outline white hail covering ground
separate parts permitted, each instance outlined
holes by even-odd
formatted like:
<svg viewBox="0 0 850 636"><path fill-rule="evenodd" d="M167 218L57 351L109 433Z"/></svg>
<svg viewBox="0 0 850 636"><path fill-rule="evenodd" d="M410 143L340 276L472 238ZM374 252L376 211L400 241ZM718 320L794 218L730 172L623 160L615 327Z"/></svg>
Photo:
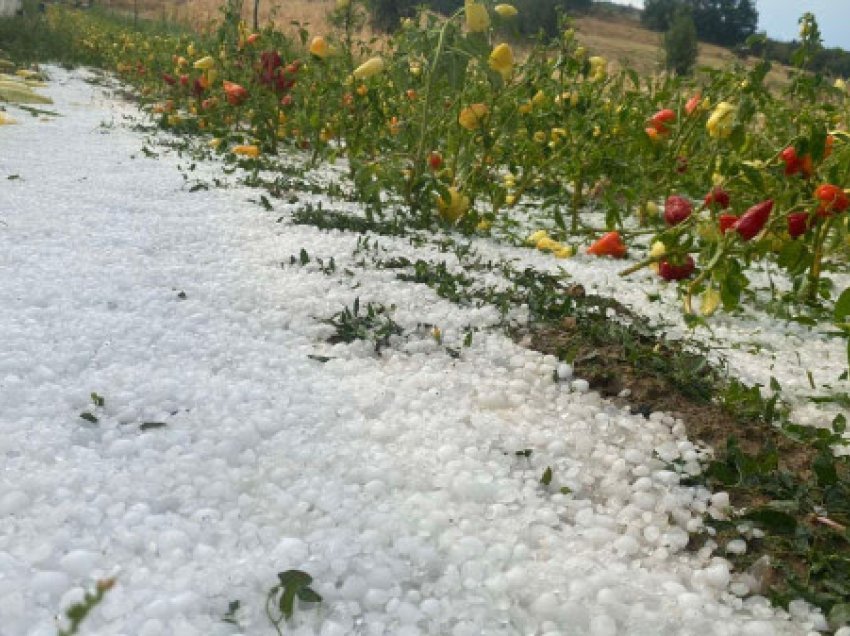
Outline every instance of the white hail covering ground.
<svg viewBox="0 0 850 636"><path fill-rule="evenodd" d="M698 453L679 421L658 412L647 420L602 401L583 381L553 382L556 360L521 348L501 334L481 332L455 361L416 323L436 323L456 343L465 324L485 327L497 320L495 310L457 308L423 287L399 282L388 272L358 270L354 279L279 264L302 249L349 264L357 236L286 224L246 199L259 195L244 189L189 193L170 153L154 160L139 153L144 138L123 125L130 108L72 74L53 68L50 93L61 116L45 122L18 111L19 125L0 129L0 636L53 635L59 615L101 576L116 575L118 583L85 624L83 633L136 636L274 633L263 613L265 594L279 571L296 567L312 574L323 604L298 607L286 634L487 635L806 634L824 623L799 602L790 616L757 596L746 598L748 578L732 574L722 557L682 551L705 509L721 515L726 496L683 486L660 460L682 459L695 470ZM409 333L377 357L367 343L328 346L329 327L318 323L356 298L397 305L394 317ZM221 620L230 600L240 599L239 628ZM538 482L547 465L555 475L549 489ZM407 243L382 237L382 244L404 251ZM102 409L89 402L93 391L106 398ZM167 427L141 431L146 421L163 421ZM84 410L98 415L97 425L79 419ZM334 357L324 365L308 353ZM514 452L533 448L530 459Z"/></svg>

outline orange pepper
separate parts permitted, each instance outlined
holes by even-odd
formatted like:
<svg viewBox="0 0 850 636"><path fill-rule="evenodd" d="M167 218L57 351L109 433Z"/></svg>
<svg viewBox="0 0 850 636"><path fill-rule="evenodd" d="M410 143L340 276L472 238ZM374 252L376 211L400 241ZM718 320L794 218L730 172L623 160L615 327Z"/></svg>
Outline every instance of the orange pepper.
<svg viewBox="0 0 850 636"><path fill-rule="evenodd" d="M615 258L623 258L626 254L627 249L621 237L617 231L613 231L605 234L587 249L587 253L598 256L611 256Z"/></svg>

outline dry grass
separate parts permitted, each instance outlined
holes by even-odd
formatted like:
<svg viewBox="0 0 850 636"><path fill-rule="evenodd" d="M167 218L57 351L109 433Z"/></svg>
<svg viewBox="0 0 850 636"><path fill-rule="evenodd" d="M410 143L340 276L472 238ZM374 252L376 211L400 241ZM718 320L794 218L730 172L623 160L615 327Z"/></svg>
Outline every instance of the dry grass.
<svg viewBox="0 0 850 636"><path fill-rule="evenodd" d="M605 15L604 17L588 16L575 18L574 23L579 41L593 54L603 56L614 62L633 68L643 75L654 74L663 68L662 35L643 28L635 18L627 15ZM132 12L134 1L138 3L140 15L186 24L203 31L219 19L222 0L107 0L106 5ZM330 30L326 15L334 8L336 0L260 0L260 24L267 24L271 20L283 31L293 34L297 31L291 23L296 21L306 26L311 33L324 33ZM728 49L705 43L699 45L698 65L720 68L734 61L735 57ZM782 86L788 82L788 69L776 65L767 78L769 85ZM250 24L252 20L253 2L245 0L243 10L244 19Z"/></svg>
<svg viewBox="0 0 850 636"><path fill-rule="evenodd" d="M595 54L604 56L622 65L632 67L642 75L652 74L663 69L664 54L663 49L662 34L643 28L638 21L625 16L609 17L604 18L589 16L576 18L574 24L579 41ZM727 49L712 44L700 43L697 65L718 68L725 67L736 60L735 55ZM775 64L767 78L767 84L774 86L782 86L788 82L789 69ZM748 64L753 64L755 60L748 60Z"/></svg>
<svg viewBox="0 0 850 636"><path fill-rule="evenodd" d="M176 2L167 0L106 0L105 6L130 12L137 8L141 16L156 19L163 19L189 26L202 31L207 29L220 18L223 0L177 0ZM308 27L311 32L326 32L329 28L326 15L335 7L335 0L276 0L272 2L260 0L259 22L262 26L272 21L283 31L294 33L297 29L290 23L295 20ZM245 0L243 4L243 17L249 25L253 19L253 1Z"/></svg>

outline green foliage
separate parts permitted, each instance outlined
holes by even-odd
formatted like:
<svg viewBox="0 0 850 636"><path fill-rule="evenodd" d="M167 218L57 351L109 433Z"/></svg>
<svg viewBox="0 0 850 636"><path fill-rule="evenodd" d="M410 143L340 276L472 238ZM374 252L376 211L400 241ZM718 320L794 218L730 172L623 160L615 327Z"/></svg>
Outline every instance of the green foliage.
<svg viewBox="0 0 850 636"><path fill-rule="evenodd" d="M729 439L725 451L706 468L705 475L709 487L724 487L739 501L747 501L751 504L728 521L710 521L722 540L738 536L740 525L750 523L764 532L763 538L750 539L746 555L728 556L740 570L747 569L763 555L770 555L772 567L776 575L768 578L766 593L777 604L786 604L793 599L802 598L822 608L834 629L849 621L846 602L850 591L850 530L850 505L850 461L845 457L836 458L830 449L833 444L841 444L845 423L840 415L829 429L794 425L786 421L782 425L783 432L803 445L816 449L806 470L791 471L781 465L782 456L769 444L757 452L746 453L734 438Z"/></svg>
<svg viewBox="0 0 850 636"><path fill-rule="evenodd" d="M698 45L697 34L693 19L689 11L679 10L674 17L671 25L664 38L665 58L665 64L668 70L674 71L677 75L690 75L696 62L698 53Z"/></svg>
<svg viewBox="0 0 850 636"><path fill-rule="evenodd" d="M677 11L684 9L691 11L698 36L701 40L726 46L742 43L755 32L758 22L758 13L753 0L646 0L641 20L644 25L654 30L665 31L672 26Z"/></svg>
<svg viewBox="0 0 850 636"><path fill-rule="evenodd" d="M555 37L558 33L561 15L584 12L590 9L592 3L588 0L517 0L514 4L519 12L516 19L518 33L525 35L534 35L542 31L548 37Z"/></svg>
<svg viewBox="0 0 850 636"><path fill-rule="evenodd" d="M693 9L693 17L697 31L702 40L726 46L730 46L743 42L756 31L758 23L758 14L754 0L688 0Z"/></svg>
<svg viewBox="0 0 850 636"><path fill-rule="evenodd" d="M356 340L373 340L377 354L383 348L388 346L390 337L394 335L401 335L403 330L388 314L387 308L380 304L367 303L365 313L361 313L361 305L358 297L351 308L346 307L329 318L320 320L323 323L335 327L335 333L327 340L331 343L350 343Z"/></svg>
<svg viewBox="0 0 850 636"><path fill-rule="evenodd" d="M57 636L74 636L79 633L79 629L83 622L94 608L98 606L103 600L107 592L115 585L115 579L105 579L97 582L94 594L86 591L83 601L73 604L66 610L65 614L69 622L68 628L59 628L57 632Z"/></svg>
<svg viewBox="0 0 850 636"><path fill-rule="evenodd" d="M266 603L266 614L278 634L282 636L281 624L292 617L294 612L296 599L304 603L318 603L322 602L322 597L310 587L313 581L312 577L308 573L298 570L288 570L277 574L279 583L271 587L268 593Z"/></svg>
<svg viewBox="0 0 850 636"><path fill-rule="evenodd" d="M681 0L645 0L644 8L641 14L641 23L647 28L658 31L666 31L671 27L675 13L682 8Z"/></svg>
<svg viewBox="0 0 850 636"><path fill-rule="evenodd" d="M417 3L412 0L367 0L367 6L370 16L370 21L373 27L382 32L393 32L398 28L402 18L414 16Z"/></svg>

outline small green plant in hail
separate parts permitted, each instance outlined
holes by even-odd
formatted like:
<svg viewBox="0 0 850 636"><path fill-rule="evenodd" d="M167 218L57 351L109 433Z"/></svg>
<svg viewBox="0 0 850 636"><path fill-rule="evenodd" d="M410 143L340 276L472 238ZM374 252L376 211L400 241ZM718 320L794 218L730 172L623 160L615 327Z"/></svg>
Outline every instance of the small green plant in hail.
<svg viewBox="0 0 850 636"><path fill-rule="evenodd" d="M107 592L115 585L115 578L109 578L97 581L94 593L86 592L82 601L72 605L66 610L65 614L69 621L68 629L59 628L56 636L73 636L78 634L80 626L89 614L97 605L101 603Z"/></svg>
<svg viewBox="0 0 850 636"><path fill-rule="evenodd" d="M318 603L322 602L322 597L310 587L313 581L312 577L308 573L298 570L288 570L278 573L279 583L271 587L268 593L266 603L266 614L279 635L282 635L281 624L292 617L295 609L295 599L305 603Z"/></svg>
<svg viewBox="0 0 850 636"><path fill-rule="evenodd" d="M361 311L360 299L357 297L351 308L347 307L320 322L333 326L337 331L327 340L332 343L350 343L357 339L372 340L375 345L375 350L378 354L382 348L389 345L389 338L393 335L402 335L403 329L388 314L389 310L381 304L367 303L365 313Z"/></svg>
<svg viewBox="0 0 850 636"><path fill-rule="evenodd" d="M96 392L92 392L90 395L93 406L93 410L103 408L105 404L105 399ZM79 417L93 424L99 423L99 418L90 411L85 411L80 413Z"/></svg>

